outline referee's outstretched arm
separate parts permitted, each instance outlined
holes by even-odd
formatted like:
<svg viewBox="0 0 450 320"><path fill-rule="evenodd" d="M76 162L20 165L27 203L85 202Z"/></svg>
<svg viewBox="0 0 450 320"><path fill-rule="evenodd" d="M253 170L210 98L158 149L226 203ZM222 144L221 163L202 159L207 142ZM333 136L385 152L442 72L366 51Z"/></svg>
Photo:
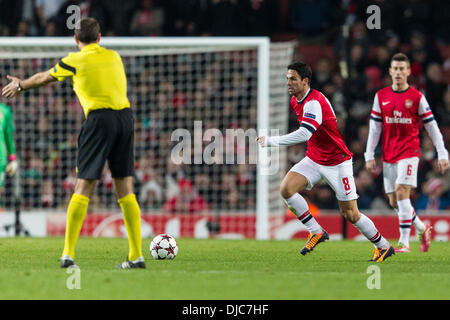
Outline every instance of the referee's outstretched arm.
<svg viewBox="0 0 450 320"><path fill-rule="evenodd" d="M7 74L7 79L11 81L9 84L4 87L2 91L2 95L8 98L12 98L19 94L24 90L32 88L37 88L45 85L51 82L58 81L54 77L50 75L49 71L40 72L35 74L26 80L22 80L16 77Z"/></svg>

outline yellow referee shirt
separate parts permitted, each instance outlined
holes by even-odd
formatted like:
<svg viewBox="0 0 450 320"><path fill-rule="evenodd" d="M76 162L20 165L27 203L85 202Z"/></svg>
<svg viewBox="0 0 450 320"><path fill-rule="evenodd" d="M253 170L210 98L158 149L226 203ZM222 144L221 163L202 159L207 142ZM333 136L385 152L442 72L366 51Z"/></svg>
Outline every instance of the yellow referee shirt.
<svg viewBox="0 0 450 320"><path fill-rule="evenodd" d="M131 106L127 97L127 85L125 72L121 57L117 52L103 48L94 42L83 47L81 51L70 53L51 69L49 71L51 76L60 81L70 77L76 94L77 94L85 115L87 117L90 111L98 109L109 109L120 110Z"/></svg>

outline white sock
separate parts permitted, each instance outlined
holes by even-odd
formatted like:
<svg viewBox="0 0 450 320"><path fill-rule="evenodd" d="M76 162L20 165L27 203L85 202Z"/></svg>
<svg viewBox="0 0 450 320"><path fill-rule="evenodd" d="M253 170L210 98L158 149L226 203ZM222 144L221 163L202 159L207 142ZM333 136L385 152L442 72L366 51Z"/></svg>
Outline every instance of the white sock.
<svg viewBox="0 0 450 320"><path fill-rule="evenodd" d="M288 207L306 227L310 233L314 234L322 232L322 228L311 214L307 203L303 197L300 194L296 193L288 199L284 199Z"/></svg>
<svg viewBox="0 0 450 320"><path fill-rule="evenodd" d="M414 209L413 211L412 222L419 233L425 231L426 227L424 223L419 218L416 213Z"/></svg>
<svg viewBox="0 0 450 320"><path fill-rule="evenodd" d="M397 202L399 210L398 209L399 224L399 228L400 234L399 243L409 247L409 242L412 220L413 212L414 210L411 204L410 199L406 199L402 200L398 200Z"/></svg>
<svg viewBox="0 0 450 320"><path fill-rule="evenodd" d="M375 247L381 249L385 249L389 248L390 244L389 243L379 232L372 221L372 220L363 214L362 213L360 218L357 222L353 224L367 239L373 243Z"/></svg>

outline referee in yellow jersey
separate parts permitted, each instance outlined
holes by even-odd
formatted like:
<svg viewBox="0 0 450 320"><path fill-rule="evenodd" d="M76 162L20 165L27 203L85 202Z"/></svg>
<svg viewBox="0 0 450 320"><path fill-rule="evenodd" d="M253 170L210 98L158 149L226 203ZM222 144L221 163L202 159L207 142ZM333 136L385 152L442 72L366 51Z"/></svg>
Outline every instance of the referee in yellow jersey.
<svg viewBox="0 0 450 320"><path fill-rule="evenodd" d="M101 36L98 22L92 18L85 18L80 21L79 28L75 30L74 38L80 51L75 53L70 53L50 70L38 73L25 80L10 76L6 76L11 82L3 88L2 93L5 97L13 97L25 90L40 87L54 81L61 81L70 78L86 117L79 135L77 157L77 182L67 210L67 220L64 249L60 261L63 268L74 265L75 247L87 210L90 199L107 160L114 179L114 186L123 215L129 239L129 251L126 261L115 267L124 269L133 268L145 268L145 263L142 255L140 209L133 190L134 162L134 124L133 115L127 95L127 81L122 60L117 52L103 48L99 44Z"/></svg>

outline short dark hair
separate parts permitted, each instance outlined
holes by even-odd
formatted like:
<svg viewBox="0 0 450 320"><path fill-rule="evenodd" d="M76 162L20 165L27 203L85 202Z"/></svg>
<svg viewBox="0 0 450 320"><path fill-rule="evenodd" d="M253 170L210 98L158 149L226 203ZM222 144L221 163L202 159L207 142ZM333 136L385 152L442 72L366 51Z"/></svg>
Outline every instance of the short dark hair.
<svg viewBox="0 0 450 320"><path fill-rule="evenodd" d="M294 70L297 72L301 79L302 81L304 78L308 78L309 80L309 84L311 83L312 73L311 67L307 64L301 61L299 61L288 65L287 69L290 70Z"/></svg>
<svg viewBox="0 0 450 320"><path fill-rule="evenodd" d="M410 65L410 61L407 55L403 53L397 53L393 55L391 59L391 65L393 61L406 62L409 67Z"/></svg>
<svg viewBox="0 0 450 320"><path fill-rule="evenodd" d="M98 37L98 35L100 32L100 26L97 20L93 18L88 17L80 20L75 30L75 34L82 43L87 43L85 44L96 42Z"/></svg>

